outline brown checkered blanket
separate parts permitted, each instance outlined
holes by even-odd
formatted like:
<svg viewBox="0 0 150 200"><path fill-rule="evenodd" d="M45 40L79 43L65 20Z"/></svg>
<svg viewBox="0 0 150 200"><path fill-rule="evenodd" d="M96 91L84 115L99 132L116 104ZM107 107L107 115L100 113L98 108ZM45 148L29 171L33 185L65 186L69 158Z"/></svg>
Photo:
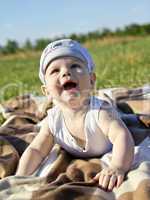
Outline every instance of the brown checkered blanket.
<svg viewBox="0 0 150 200"><path fill-rule="evenodd" d="M103 158L81 159L76 159L63 150L59 145L55 145L51 161L47 167L45 172L45 176L41 177L37 176L39 172L38 170L33 176L27 177L20 177L14 176L15 172L20 156L39 131L39 124L45 115L45 111L50 105L44 101L39 101L39 99L31 97L30 95L24 95L8 101L1 104L1 111L5 119L5 120L0 129L0 200L49 200L67 199L84 200L150 200L150 119L150 95L149 87L146 91L141 88L130 89L124 88L113 88L108 90L100 90L98 95L111 103L115 105L121 115L122 119L126 124L130 130L137 146L135 155L137 163L128 173L125 180L119 188L115 188L112 192L104 191L93 182L92 178L102 167Z"/></svg>

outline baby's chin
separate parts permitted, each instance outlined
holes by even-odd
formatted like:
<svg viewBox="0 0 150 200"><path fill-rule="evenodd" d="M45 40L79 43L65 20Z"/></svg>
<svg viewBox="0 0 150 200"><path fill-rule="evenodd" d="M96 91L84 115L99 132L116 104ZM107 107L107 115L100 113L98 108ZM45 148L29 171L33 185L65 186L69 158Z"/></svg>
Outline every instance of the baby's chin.
<svg viewBox="0 0 150 200"><path fill-rule="evenodd" d="M85 105L85 108L87 106L89 102L89 98L82 97L81 95L77 96L72 96L74 95L70 96L65 96L65 99L63 100L64 104L68 106L69 108L77 110L79 109L83 109Z"/></svg>
<svg viewBox="0 0 150 200"><path fill-rule="evenodd" d="M73 106L71 107L75 107L79 106L81 100L80 99L80 93L79 95L75 94L71 94L67 95L64 95L62 99L62 101L68 105Z"/></svg>
<svg viewBox="0 0 150 200"><path fill-rule="evenodd" d="M83 108L85 105L86 107L89 102L89 95L81 94L79 93L81 92L76 93L72 92L74 93L63 92L61 95L61 96L53 98L53 102L54 104L62 107L63 106L65 106L66 108L66 106L71 109L76 109L76 110L80 109L84 109Z"/></svg>

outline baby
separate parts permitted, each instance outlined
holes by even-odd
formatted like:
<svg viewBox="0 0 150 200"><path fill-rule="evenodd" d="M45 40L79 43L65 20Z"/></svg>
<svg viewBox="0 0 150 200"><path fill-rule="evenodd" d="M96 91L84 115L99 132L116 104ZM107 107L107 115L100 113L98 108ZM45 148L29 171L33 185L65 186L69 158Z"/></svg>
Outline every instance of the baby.
<svg viewBox="0 0 150 200"><path fill-rule="evenodd" d="M40 165L50 152L54 144L57 143L61 145L66 151L77 157L83 158L94 157L99 157L112 150L112 157L110 165L106 167L95 176L93 180L98 183L101 188L111 190L116 186L118 188L123 181L125 174L130 168L133 160L134 148L133 140L128 129L121 120L113 107L106 102L92 95L92 90L93 90L96 78L94 71L94 64L90 55L87 50L76 41L69 39L62 39L51 43L46 47L41 56L39 74L39 76L43 84L41 88L48 99L53 101L54 107L48 110L48 114L43 123L39 133L25 151L20 160L16 175L31 175Z"/></svg>

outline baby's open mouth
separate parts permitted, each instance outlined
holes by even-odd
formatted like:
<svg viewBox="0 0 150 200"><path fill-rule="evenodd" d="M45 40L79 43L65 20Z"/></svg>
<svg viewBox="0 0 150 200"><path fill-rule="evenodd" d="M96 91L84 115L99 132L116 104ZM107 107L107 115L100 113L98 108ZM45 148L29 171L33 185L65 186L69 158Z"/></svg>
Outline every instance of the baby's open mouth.
<svg viewBox="0 0 150 200"><path fill-rule="evenodd" d="M77 87L77 83L76 83L72 81L67 81L63 86L64 90L76 89L75 88Z"/></svg>

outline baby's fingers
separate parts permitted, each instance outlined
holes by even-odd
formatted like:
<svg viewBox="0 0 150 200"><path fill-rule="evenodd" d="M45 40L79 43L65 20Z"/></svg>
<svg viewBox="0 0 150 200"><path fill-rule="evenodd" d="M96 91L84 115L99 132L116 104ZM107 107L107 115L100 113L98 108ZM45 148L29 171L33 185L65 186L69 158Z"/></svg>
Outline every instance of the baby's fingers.
<svg viewBox="0 0 150 200"><path fill-rule="evenodd" d="M93 178L96 182L97 180L100 187L101 186L103 188L105 188L106 183L107 185L105 175L101 173L99 173Z"/></svg>
<svg viewBox="0 0 150 200"><path fill-rule="evenodd" d="M108 190L112 190L116 184L117 180L117 176L113 175L112 175L109 182L108 189Z"/></svg>
<svg viewBox="0 0 150 200"><path fill-rule="evenodd" d="M93 179L96 181L98 181L98 182L101 187L103 182L104 176L102 173L98 173Z"/></svg>
<svg viewBox="0 0 150 200"><path fill-rule="evenodd" d="M117 180L116 188L117 187L119 187L123 181L124 179L124 175L118 175Z"/></svg>
<svg viewBox="0 0 150 200"><path fill-rule="evenodd" d="M96 181L98 181L100 176L100 173L97 173L95 177L93 179Z"/></svg>
<svg viewBox="0 0 150 200"><path fill-rule="evenodd" d="M102 174L99 179L99 186L100 186L105 189L107 189L110 181L111 176L109 175L104 175Z"/></svg>

